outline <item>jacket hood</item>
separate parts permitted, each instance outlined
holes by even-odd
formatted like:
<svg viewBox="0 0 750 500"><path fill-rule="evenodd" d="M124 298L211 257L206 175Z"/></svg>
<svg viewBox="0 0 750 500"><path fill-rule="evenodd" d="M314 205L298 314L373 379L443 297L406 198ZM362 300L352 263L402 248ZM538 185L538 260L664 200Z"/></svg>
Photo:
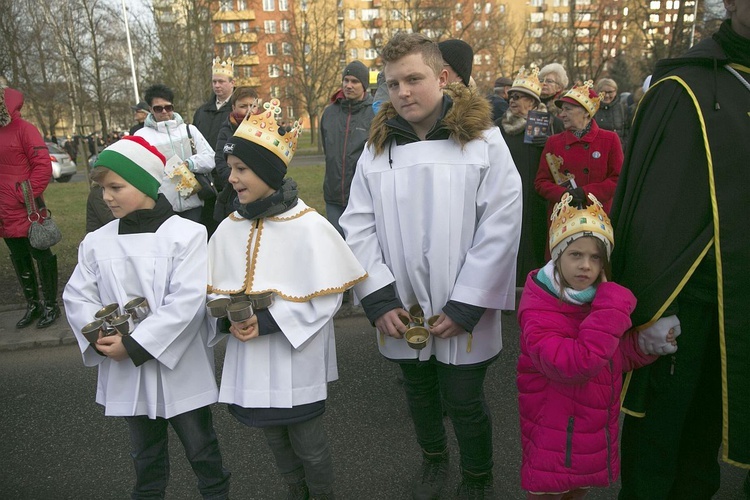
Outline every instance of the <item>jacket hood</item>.
<svg viewBox="0 0 750 500"><path fill-rule="evenodd" d="M155 121L154 115L150 113L147 117L144 123L144 126L154 129L160 132L163 132L170 128L176 127L184 123L184 121L180 114L174 111L174 119L160 122Z"/></svg>
<svg viewBox="0 0 750 500"><path fill-rule="evenodd" d="M483 132L493 126L491 107L488 100L459 82L447 85L443 92L452 100L453 104L440 120L440 127L447 130L452 138L459 142L463 146L469 142L482 136ZM368 143L373 146L375 155L381 154L389 141L389 126L387 122L397 117L397 113L391 102L384 102L379 112L372 121L370 134Z"/></svg>
<svg viewBox="0 0 750 500"><path fill-rule="evenodd" d="M685 66L693 65L716 66L723 66L730 61L721 46L712 39L708 38L703 40L691 48L683 55L677 58L660 60L656 65L652 78L652 85L661 79L675 69Z"/></svg>
<svg viewBox="0 0 750 500"><path fill-rule="evenodd" d="M1 94L0 92L0 127L7 126L12 120L20 119L20 111L24 103L24 98L22 93L12 88L5 88Z"/></svg>
<svg viewBox="0 0 750 500"><path fill-rule="evenodd" d="M332 104L336 103L340 105L351 103L352 108L356 109L360 107L365 106L372 105L373 101L373 97L369 92L365 91L365 98L361 100L357 101L352 101L345 98L343 91L343 89L339 89L333 93L330 99L330 103Z"/></svg>

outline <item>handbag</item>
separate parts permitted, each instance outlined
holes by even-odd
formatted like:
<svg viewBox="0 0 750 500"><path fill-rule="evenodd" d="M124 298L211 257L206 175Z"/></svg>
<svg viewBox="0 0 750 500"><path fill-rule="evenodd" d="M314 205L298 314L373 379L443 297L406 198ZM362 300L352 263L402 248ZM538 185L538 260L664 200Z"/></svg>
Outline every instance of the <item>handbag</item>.
<svg viewBox="0 0 750 500"><path fill-rule="evenodd" d="M202 188L196 192L199 199L204 200L209 200L217 198L218 192L210 174L193 172L194 176ZM197 152L194 139L190 131L190 125L186 124L188 138L190 143L192 155L195 155Z"/></svg>
<svg viewBox="0 0 750 500"><path fill-rule="evenodd" d="M43 198L38 197L39 206L33 197L33 192L29 180L26 180L20 183L23 192L27 215L30 225L28 233L28 238L32 247L39 250L45 250L56 244L63 238L59 228L52 218L51 213L44 204Z"/></svg>

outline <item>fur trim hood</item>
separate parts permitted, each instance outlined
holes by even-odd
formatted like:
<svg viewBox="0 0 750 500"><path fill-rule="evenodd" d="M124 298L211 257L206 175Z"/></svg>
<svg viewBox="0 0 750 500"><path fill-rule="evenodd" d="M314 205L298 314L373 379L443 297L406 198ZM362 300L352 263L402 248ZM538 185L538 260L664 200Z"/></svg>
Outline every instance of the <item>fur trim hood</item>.
<svg viewBox="0 0 750 500"><path fill-rule="evenodd" d="M20 111L24 102L23 94L15 89L9 88L4 88L0 94L0 127L4 127L11 123L11 121L20 118Z"/></svg>
<svg viewBox="0 0 750 500"><path fill-rule="evenodd" d="M487 99L481 96L475 91L459 83L453 83L445 87L444 94L452 100L452 107L440 118L438 126L448 131L453 139L460 143L463 148L470 141L480 138L483 132L493 126L491 107ZM384 102L380 110L373 120L368 143L373 147L375 156L383 153L391 135L391 131L388 121L394 119L398 116L396 110L390 102Z"/></svg>
<svg viewBox="0 0 750 500"><path fill-rule="evenodd" d="M513 114L509 108L501 119L496 121L495 123L500 125L507 135L516 135L525 131L527 122L527 118L521 117ZM536 111L543 112L547 112L547 107L541 102L535 110Z"/></svg>

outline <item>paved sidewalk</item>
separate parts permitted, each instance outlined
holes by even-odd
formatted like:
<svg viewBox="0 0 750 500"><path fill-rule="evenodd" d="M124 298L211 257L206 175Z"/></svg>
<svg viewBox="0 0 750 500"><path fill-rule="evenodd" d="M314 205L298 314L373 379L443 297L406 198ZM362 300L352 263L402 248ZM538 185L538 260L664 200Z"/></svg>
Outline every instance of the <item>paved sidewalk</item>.
<svg viewBox="0 0 750 500"><path fill-rule="evenodd" d="M64 314L52 325L44 329L37 329L35 325L36 321L24 329L16 329L15 324L23 317L25 310L25 305L9 305L0 308L0 351L53 346L72 344L76 342L74 335L68 324Z"/></svg>
<svg viewBox="0 0 750 500"><path fill-rule="evenodd" d="M44 329L38 329L34 326L36 322L24 329L16 329L15 324L23 317L25 310L25 305L5 305L0 307L0 351L58 346L77 343L75 337L66 319L64 310L61 306L62 315L54 324ZM364 314L361 308L348 303L344 303L336 316L336 319Z"/></svg>

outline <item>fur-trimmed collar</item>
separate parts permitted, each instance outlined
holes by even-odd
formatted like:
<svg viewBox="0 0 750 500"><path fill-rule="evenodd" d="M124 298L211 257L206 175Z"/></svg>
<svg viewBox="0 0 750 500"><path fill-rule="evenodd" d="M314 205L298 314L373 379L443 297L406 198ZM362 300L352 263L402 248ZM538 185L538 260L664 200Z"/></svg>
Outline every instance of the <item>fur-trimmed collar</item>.
<svg viewBox="0 0 750 500"><path fill-rule="evenodd" d="M502 128L507 135L516 135L525 131L527 123L527 118L522 117L515 115L508 109L501 119L500 124ZM541 102L535 110L536 111L543 112L547 112L547 107Z"/></svg>
<svg viewBox="0 0 750 500"><path fill-rule="evenodd" d="M460 83L449 84L443 92L452 99L453 103L449 110L440 118L436 126L449 132L450 136L463 146L469 142L480 137L484 131L492 127L491 107L487 99ZM372 121L370 134L368 143L373 147L376 156L383 153L391 135L391 130L387 122L397 117L397 112L390 102L384 102L380 111Z"/></svg>

